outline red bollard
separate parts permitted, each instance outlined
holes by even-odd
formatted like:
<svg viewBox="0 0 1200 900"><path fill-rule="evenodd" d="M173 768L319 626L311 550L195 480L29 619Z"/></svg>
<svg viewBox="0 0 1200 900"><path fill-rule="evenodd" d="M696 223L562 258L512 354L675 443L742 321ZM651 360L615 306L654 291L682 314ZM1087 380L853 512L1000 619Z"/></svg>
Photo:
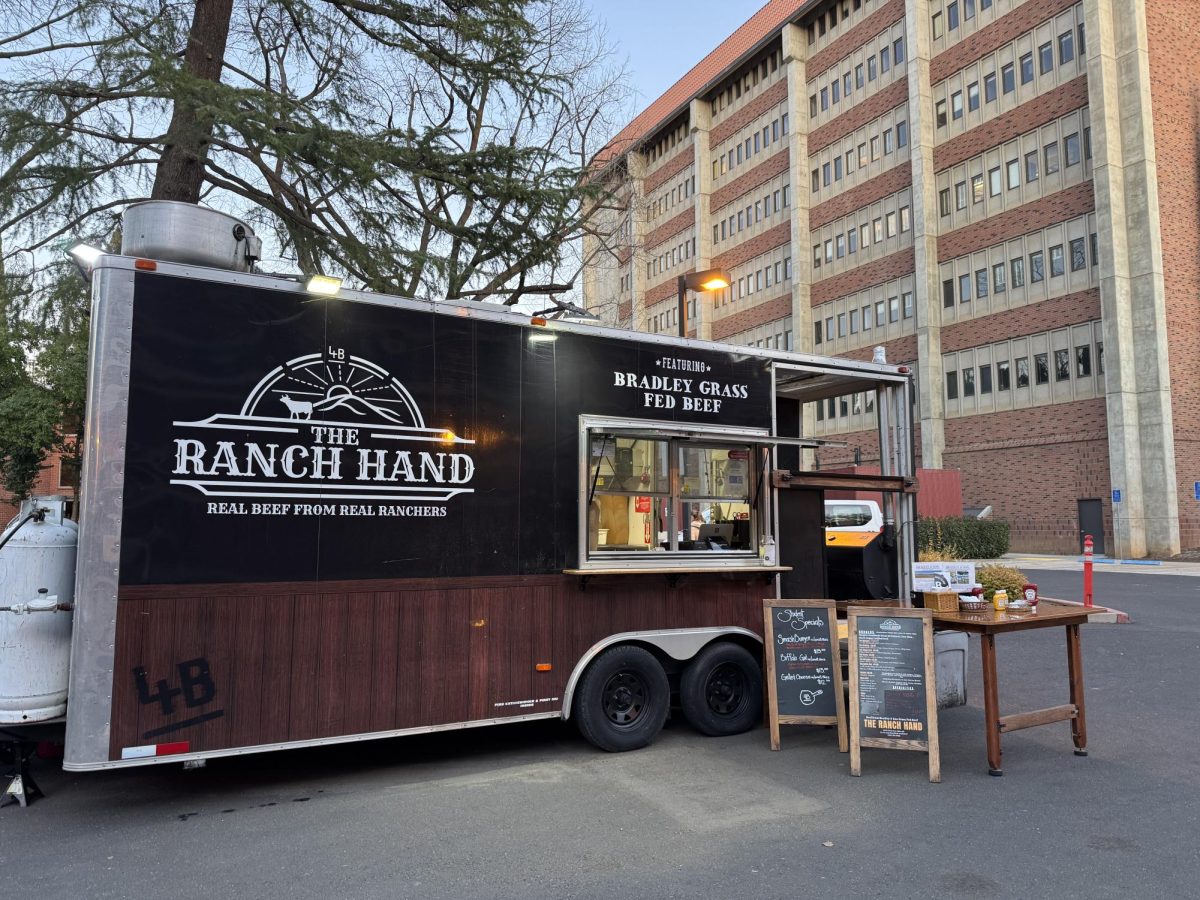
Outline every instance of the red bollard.
<svg viewBox="0 0 1200 900"><path fill-rule="evenodd" d="M1084 538L1083 562L1084 584L1084 606L1089 608L1093 607L1093 537L1088 533Z"/></svg>

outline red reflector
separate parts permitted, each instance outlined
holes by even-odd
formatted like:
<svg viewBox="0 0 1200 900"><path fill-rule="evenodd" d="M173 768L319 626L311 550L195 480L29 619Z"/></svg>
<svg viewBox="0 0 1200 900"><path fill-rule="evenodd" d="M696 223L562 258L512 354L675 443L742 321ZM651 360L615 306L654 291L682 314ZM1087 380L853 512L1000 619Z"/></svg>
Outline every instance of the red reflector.
<svg viewBox="0 0 1200 900"><path fill-rule="evenodd" d="M907 366L898 366L898 371L903 374L907 374L910 372L910 368Z"/></svg>
<svg viewBox="0 0 1200 900"><path fill-rule="evenodd" d="M190 746L190 741L177 741L179 742L162 743L156 744L156 755L161 756L185 753L189 752Z"/></svg>
<svg viewBox="0 0 1200 900"><path fill-rule="evenodd" d="M531 325L538 326L547 326L547 321L544 317L538 316L533 316L530 320Z"/></svg>
<svg viewBox="0 0 1200 900"><path fill-rule="evenodd" d="M139 258L135 260L134 265L135 269L149 271L155 271L157 267L156 261L152 260Z"/></svg>

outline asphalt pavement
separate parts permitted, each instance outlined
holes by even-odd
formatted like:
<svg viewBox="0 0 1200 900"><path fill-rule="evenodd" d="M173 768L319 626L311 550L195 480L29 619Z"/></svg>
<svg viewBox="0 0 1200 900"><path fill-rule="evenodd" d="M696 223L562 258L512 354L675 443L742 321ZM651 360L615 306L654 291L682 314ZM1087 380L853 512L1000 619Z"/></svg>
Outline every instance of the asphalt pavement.
<svg viewBox="0 0 1200 900"><path fill-rule="evenodd" d="M1090 757L1075 757L1066 722L1005 735L1003 778L986 774L977 640L971 640L967 706L940 713L943 783L929 784L923 755L901 751L864 750L863 776L852 778L833 731L820 727L785 726L781 752L770 752L765 728L725 740L700 737L676 719L650 749L614 756L591 749L567 723L539 723L214 761L201 771L184 771L177 765L89 774L66 773L44 760L35 771L48 796L25 809L0 808L0 869L14 898L391 898L942 897L1169 898L1197 896L1200 882L1200 700L1200 582L1185 575L1103 571L1096 576L1096 601L1129 611L1132 624L1084 626ZM1066 703L1065 648L1060 630L999 637L1002 711ZM1040 570L1035 578L1045 596L1078 597L1079 573Z"/></svg>

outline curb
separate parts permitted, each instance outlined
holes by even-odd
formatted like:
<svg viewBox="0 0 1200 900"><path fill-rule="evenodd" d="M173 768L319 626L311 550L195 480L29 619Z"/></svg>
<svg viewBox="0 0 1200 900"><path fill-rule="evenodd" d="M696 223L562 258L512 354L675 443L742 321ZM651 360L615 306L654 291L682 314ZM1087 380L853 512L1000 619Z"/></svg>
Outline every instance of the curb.
<svg viewBox="0 0 1200 900"><path fill-rule="evenodd" d="M1098 606L1093 606L1094 612L1089 615L1088 622L1094 624L1130 624L1132 620L1127 613L1113 608ZM1048 597L1041 598L1058 604L1081 607L1085 604L1081 602Z"/></svg>

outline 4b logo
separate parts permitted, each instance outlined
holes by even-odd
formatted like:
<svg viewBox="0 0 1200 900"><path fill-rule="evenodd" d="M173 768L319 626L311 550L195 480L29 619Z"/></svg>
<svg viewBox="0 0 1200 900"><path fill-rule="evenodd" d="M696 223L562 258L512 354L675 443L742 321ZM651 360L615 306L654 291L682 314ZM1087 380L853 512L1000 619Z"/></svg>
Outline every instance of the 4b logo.
<svg viewBox="0 0 1200 900"><path fill-rule="evenodd" d="M158 680L152 693L146 669L140 666L133 669L139 702L143 705L158 703L164 716L174 715L177 698L181 698L186 709L190 709L205 705L213 700L216 695L216 689L207 659L197 658L176 664L179 687L173 687L166 678Z"/></svg>

